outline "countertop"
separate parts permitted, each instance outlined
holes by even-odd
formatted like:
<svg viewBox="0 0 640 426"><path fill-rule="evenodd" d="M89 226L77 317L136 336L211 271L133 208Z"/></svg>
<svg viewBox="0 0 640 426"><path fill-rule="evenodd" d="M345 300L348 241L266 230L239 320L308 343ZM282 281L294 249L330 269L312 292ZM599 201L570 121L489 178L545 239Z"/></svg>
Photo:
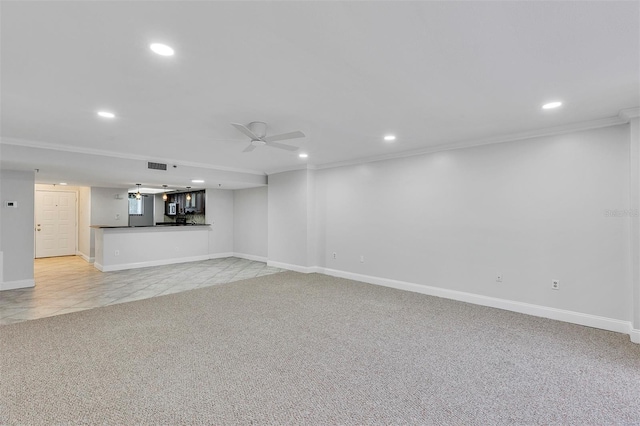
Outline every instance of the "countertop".
<svg viewBox="0 0 640 426"><path fill-rule="evenodd" d="M165 222L163 223L158 223L155 225L133 226L123 225L125 226L107 225L91 225L90 228L101 229L116 229L139 228L152 228L175 227L194 227L209 226L212 224L179 224L171 222Z"/></svg>

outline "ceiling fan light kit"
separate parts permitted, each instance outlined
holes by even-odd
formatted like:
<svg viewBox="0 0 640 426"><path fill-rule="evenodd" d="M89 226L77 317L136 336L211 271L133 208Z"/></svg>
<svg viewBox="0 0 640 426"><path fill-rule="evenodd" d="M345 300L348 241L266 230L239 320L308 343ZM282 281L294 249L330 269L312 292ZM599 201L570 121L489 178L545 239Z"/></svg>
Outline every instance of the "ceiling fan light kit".
<svg viewBox="0 0 640 426"><path fill-rule="evenodd" d="M275 142L277 141L306 137L304 133L300 131L297 131L275 135L266 136L267 124L263 122L250 122L247 126L237 123L231 123L236 129L250 138L250 144L242 152L250 152L259 146L269 146L275 148L291 151L296 151L300 148L290 145Z"/></svg>

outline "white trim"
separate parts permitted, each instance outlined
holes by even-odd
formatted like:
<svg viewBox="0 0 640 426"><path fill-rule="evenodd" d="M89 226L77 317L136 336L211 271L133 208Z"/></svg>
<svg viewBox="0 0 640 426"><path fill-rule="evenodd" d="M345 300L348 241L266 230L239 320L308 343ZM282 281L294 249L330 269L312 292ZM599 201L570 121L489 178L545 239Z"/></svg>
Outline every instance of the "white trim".
<svg viewBox="0 0 640 426"><path fill-rule="evenodd" d="M308 169L309 170L319 170L363 164L374 162L403 158L452 150L519 141L528 139L558 135L601 128L629 123L629 118L637 116L639 108L630 108L621 111L616 116L559 126L490 137L477 140L470 140L441 144L418 149L382 155L328 163L320 164L295 165L288 167L269 170L265 173L269 175L291 171Z"/></svg>
<svg viewBox="0 0 640 426"><path fill-rule="evenodd" d="M234 257L261 262L267 262L267 257L251 255L250 254L236 253L235 252L231 255Z"/></svg>
<svg viewBox="0 0 640 426"><path fill-rule="evenodd" d="M636 107L634 108L629 108L621 110L618 115L620 118L626 122L629 122L632 118L636 118L640 117L640 107Z"/></svg>
<svg viewBox="0 0 640 426"><path fill-rule="evenodd" d="M80 257L89 263L94 263L95 261L95 257L90 257L83 253L79 251L77 251L75 255Z"/></svg>
<svg viewBox="0 0 640 426"><path fill-rule="evenodd" d="M292 165L288 167L284 167L273 169L266 171L267 175L271 175L281 173L294 171L309 170L313 170L317 169L317 166L312 165L308 164L302 165L297 164L299 165Z"/></svg>
<svg viewBox="0 0 640 426"><path fill-rule="evenodd" d="M629 335L634 343L640 343L640 330L633 330L631 322L572 311L485 296L430 286L359 274L326 268L316 268L319 272L332 276L349 279L382 286L465 302L546 318L617 332Z"/></svg>
<svg viewBox="0 0 640 426"><path fill-rule="evenodd" d="M154 266L160 266L180 263L184 263L211 259L209 255L202 255L198 256L194 256L181 258L157 260L124 264L105 266L94 261L94 267L103 272L107 272L147 267Z"/></svg>
<svg viewBox="0 0 640 426"><path fill-rule="evenodd" d="M457 142L435 145L430 147L384 155L330 163L314 166L319 170L341 167L408 157L452 150L476 147L495 144L512 142L534 138L565 134L575 132L595 129L625 124L627 121L620 117L616 116L607 118L548 128L531 131L491 137L483 139Z"/></svg>
<svg viewBox="0 0 640 426"><path fill-rule="evenodd" d="M35 287L35 283L34 279L29 279L25 280L21 280L5 282L0 282L0 291L16 289L25 288Z"/></svg>
<svg viewBox="0 0 640 426"><path fill-rule="evenodd" d="M248 169L242 169L202 163L185 161L178 161L171 159L149 156L145 156L90 148L78 147L24 139L4 137L0 139L0 144L20 146L48 150L77 153L82 154L99 156L148 162L148 161L191 167L216 170L220 171L231 172L264 176L265 172Z"/></svg>
<svg viewBox="0 0 640 426"><path fill-rule="evenodd" d="M208 255L208 259L215 259L233 257L235 253L231 252L226 252L224 253L218 253L210 254Z"/></svg>
<svg viewBox="0 0 640 426"><path fill-rule="evenodd" d="M307 267L296 265L273 261L267 260L267 266L294 271L307 274L310 273L318 272L318 267Z"/></svg>

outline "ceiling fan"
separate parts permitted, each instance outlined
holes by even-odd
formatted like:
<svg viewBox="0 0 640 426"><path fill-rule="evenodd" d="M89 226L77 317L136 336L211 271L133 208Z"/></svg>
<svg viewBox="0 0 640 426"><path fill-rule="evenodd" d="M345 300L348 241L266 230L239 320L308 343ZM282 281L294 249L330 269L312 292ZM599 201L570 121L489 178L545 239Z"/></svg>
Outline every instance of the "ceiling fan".
<svg viewBox="0 0 640 426"><path fill-rule="evenodd" d="M249 152L254 150L258 146L269 146L290 151L295 151L300 148L285 144L277 143L276 141L306 137L304 133L300 131L297 131L270 136L266 136L267 123L261 122L251 122L246 126L236 123L231 123L235 128L252 139L250 143L242 152Z"/></svg>

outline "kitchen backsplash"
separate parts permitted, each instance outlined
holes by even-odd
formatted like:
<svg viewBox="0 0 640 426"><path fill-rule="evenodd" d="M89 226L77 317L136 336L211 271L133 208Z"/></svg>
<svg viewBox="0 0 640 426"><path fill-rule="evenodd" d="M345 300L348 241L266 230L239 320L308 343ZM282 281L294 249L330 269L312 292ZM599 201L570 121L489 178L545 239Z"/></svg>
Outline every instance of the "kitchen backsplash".
<svg viewBox="0 0 640 426"><path fill-rule="evenodd" d="M206 219L205 215L201 214L188 214L183 216L186 217L187 223L192 223L194 222L198 224L204 224L206 223ZM176 221L176 217L178 216L170 216L164 215L164 222L171 222L175 223Z"/></svg>

